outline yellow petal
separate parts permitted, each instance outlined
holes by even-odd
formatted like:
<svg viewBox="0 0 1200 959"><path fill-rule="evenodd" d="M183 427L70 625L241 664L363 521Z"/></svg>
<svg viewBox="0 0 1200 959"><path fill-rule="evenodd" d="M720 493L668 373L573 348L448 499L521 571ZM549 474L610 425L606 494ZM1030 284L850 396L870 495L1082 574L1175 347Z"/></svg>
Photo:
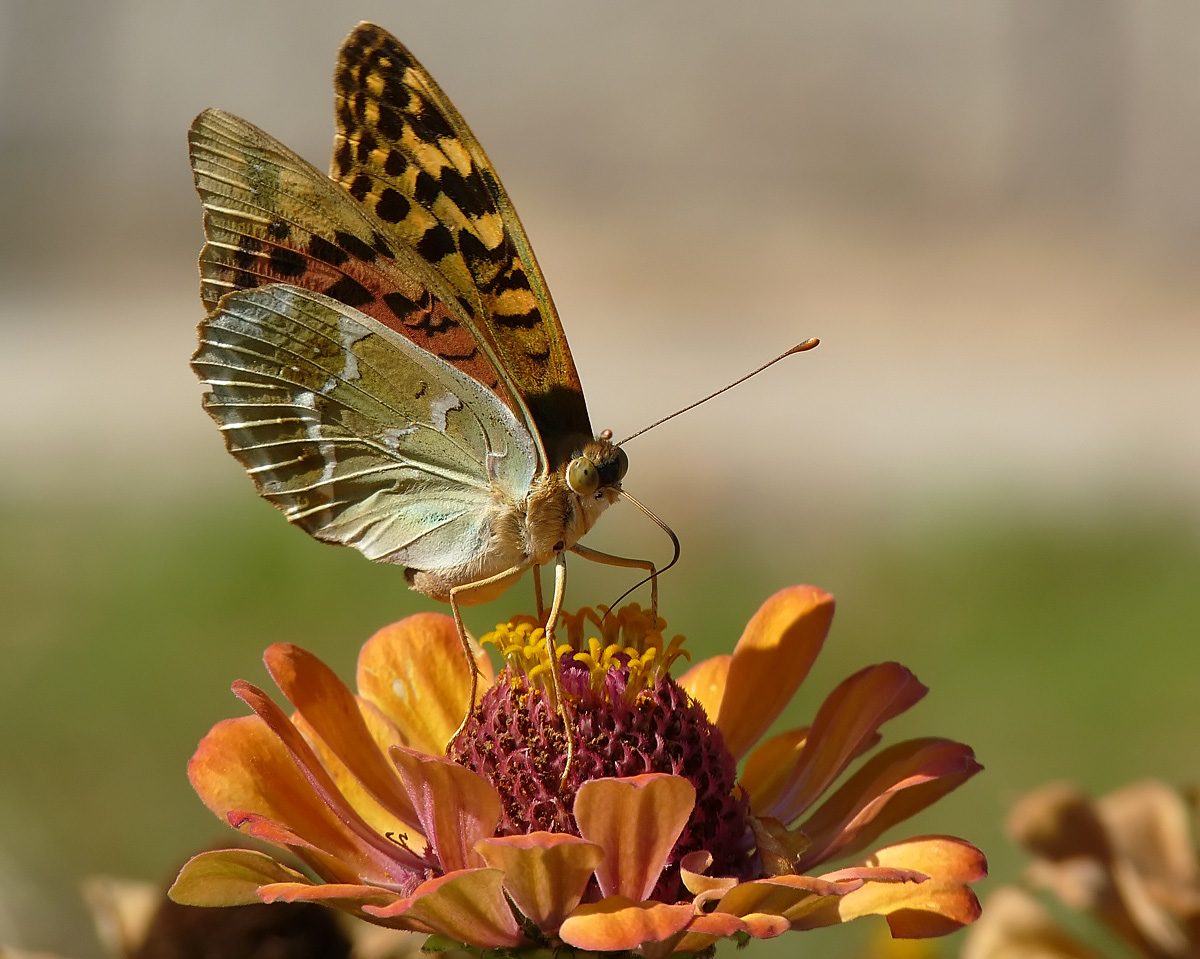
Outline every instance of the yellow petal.
<svg viewBox="0 0 1200 959"><path fill-rule="evenodd" d="M792 929L810 929L849 921L867 915L882 915L886 917L893 936L897 938L924 938L945 935L975 921L980 915L980 906L977 898L968 885L951 880L931 878L921 882L881 882L869 881L839 899L801 917L793 918Z"/></svg>
<svg viewBox="0 0 1200 959"><path fill-rule="evenodd" d="M470 675L457 630L452 619L444 614L424 613L414 615L381 629L369 639L360 652L357 671L357 683L360 694L380 708L401 732L408 747L430 755L443 755L448 741L458 727L468 707ZM490 661L482 652L476 659L481 671L480 693L491 685L493 677Z"/></svg>
<svg viewBox="0 0 1200 959"><path fill-rule="evenodd" d="M259 886L281 882L301 882L311 885L302 874L279 863L265 853L246 849L228 849L201 853L186 862L167 894L176 903L195 906L229 906L261 903L258 893Z"/></svg>
<svg viewBox="0 0 1200 959"><path fill-rule="evenodd" d="M504 895L502 870L485 868L458 871L421 883L410 897L383 907L364 905L364 912L379 918L415 920L452 939L482 949L498 949L511 948L527 944Z"/></svg>
<svg viewBox="0 0 1200 959"><path fill-rule="evenodd" d="M716 722L732 755L739 760L765 732L787 704L808 673L822 645L831 623L834 610L834 597L814 587L796 586L782 591L769 598L750 620L733 654Z"/></svg>

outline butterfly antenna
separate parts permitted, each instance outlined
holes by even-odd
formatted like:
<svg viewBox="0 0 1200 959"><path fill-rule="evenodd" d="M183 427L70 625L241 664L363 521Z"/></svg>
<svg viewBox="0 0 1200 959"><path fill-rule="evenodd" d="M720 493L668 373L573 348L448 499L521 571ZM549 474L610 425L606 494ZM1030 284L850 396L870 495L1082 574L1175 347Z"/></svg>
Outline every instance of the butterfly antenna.
<svg viewBox="0 0 1200 959"><path fill-rule="evenodd" d="M628 500L644 513L668 535L673 545L673 557L663 568L653 572L622 593L613 603L609 604L607 610L601 619L601 623L608 617L621 601L641 586L661 575L674 566L680 558L681 552L681 545L678 538L671 528L649 509L626 491L619 490L621 497ZM653 612L657 615L657 608Z"/></svg>
<svg viewBox="0 0 1200 959"><path fill-rule="evenodd" d="M807 351L816 347L820 341L816 338L810 338L776 357L762 366L703 398L692 403L666 416L629 436L614 445L618 447L662 424L710 400L769 368L783 359L794 354ZM651 513L642 506L641 508L653 517ZM662 523L655 518L663 528L667 529Z"/></svg>

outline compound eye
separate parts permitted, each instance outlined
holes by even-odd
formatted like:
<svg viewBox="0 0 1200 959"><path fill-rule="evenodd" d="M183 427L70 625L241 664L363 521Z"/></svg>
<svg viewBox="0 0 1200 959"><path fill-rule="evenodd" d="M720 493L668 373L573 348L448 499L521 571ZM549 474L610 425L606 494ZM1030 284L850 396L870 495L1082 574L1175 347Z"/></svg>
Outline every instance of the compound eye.
<svg viewBox="0 0 1200 959"><path fill-rule="evenodd" d="M616 476L618 481L624 478L628 470L629 464L627 455L622 448L617 447L616 466Z"/></svg>
<svg viewBox="0 0 1200 959"><path fill-rule="evenodd" d="M567 469L566 477L569 487L576 493L582 496L588 496L596 492L600 484L600 478L598 470L592 461L581 455L570 462Z"/></svg>

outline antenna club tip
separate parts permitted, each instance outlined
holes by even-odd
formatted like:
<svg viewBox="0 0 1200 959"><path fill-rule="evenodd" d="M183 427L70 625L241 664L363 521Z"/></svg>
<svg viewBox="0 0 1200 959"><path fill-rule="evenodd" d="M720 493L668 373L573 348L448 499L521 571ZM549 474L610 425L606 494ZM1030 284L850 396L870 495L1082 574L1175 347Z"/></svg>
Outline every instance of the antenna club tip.
<svg viewBox="0 0 1200 959"><path fill-rule="evenodd" d="M818 338L814 337L800 343L787 352L784 356L810 350L819 345L820 341Z"/></svg>

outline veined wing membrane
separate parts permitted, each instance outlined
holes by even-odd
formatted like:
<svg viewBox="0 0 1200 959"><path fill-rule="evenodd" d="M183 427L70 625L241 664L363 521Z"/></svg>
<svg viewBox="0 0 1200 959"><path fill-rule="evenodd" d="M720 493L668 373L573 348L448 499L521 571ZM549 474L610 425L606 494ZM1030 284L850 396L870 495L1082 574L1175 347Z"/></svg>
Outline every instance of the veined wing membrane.
<svg viewBox="0 0 1200 959"><path fill-rule="evenodd" d="M481 384L372 318L327 296L282 283L228 294L202 323L193 368L210 389L204 405L222 430L231 453L245 466L260 493L300 526L321 540L354 546L370 558L423 568L451 566L477 557L487 534L488 512L498 495L514 503L522 500L536 471L537 455L533 439L508 408Z"/></svg>

